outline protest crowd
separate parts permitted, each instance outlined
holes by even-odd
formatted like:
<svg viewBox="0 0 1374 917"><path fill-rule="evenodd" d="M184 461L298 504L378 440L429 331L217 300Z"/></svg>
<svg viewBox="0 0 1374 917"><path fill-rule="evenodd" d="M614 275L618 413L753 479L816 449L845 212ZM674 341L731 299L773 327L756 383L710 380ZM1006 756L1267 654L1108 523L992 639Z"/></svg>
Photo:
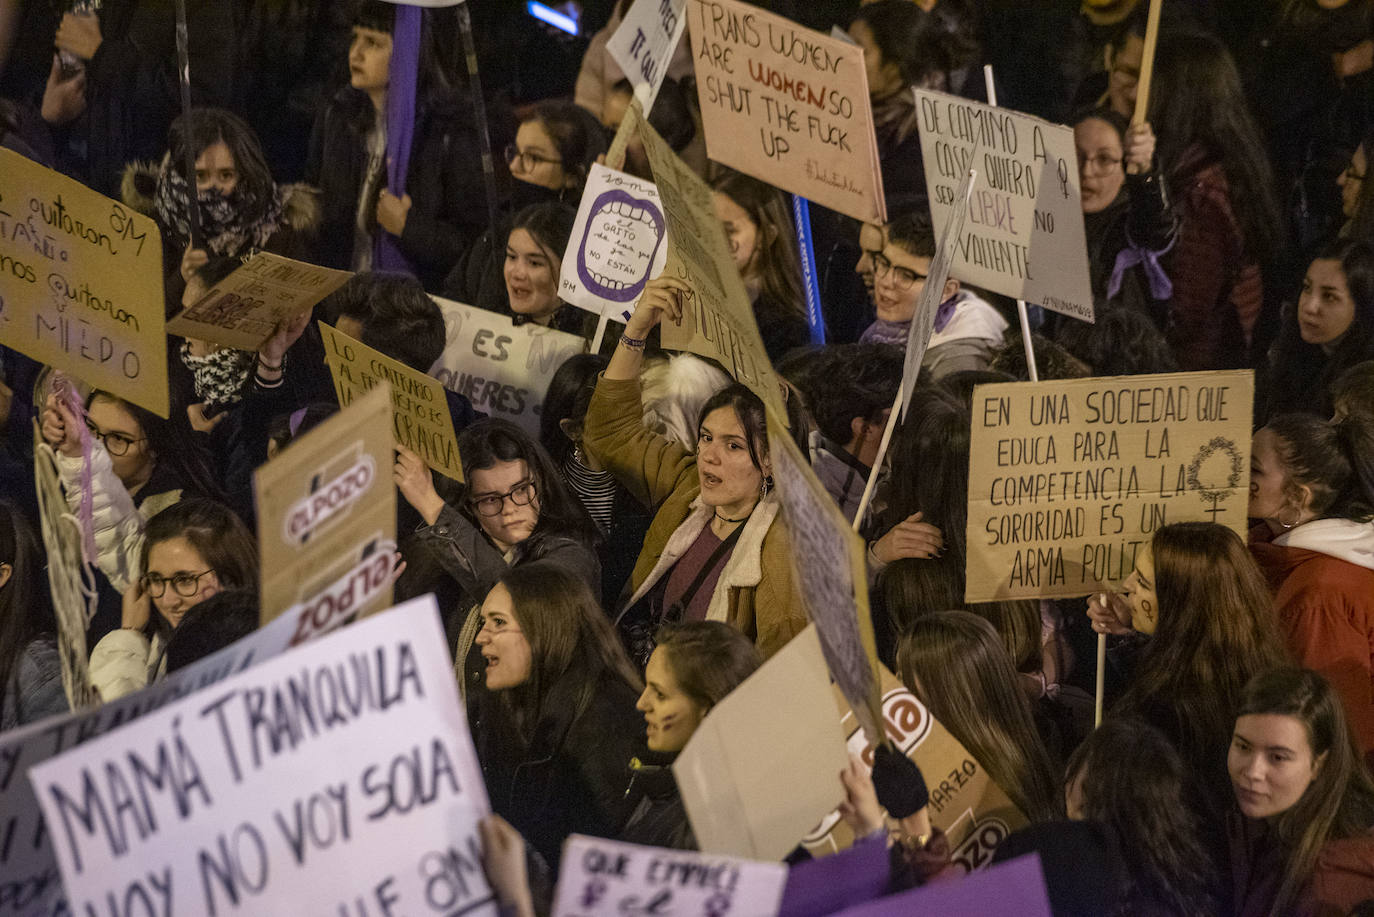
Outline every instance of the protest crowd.
<svg viewBox="0 0 1374 917"><path fill-rule="evenodd" d="M612 0L398 4L381 0L0 0L0 914L785 914L1374 915L1374 179L1374 0ZM630 881L634 862L679 863L681 882ZM335 799L347 845L320 841L334 812ZM263 873L238 857L256 835Z"/></svg>

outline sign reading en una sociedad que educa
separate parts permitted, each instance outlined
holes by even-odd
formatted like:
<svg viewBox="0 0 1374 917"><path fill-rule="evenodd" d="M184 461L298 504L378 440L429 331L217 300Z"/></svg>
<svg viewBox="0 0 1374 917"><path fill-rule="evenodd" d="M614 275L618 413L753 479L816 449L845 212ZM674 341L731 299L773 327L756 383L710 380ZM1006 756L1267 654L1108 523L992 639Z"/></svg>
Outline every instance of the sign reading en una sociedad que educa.
<svg viewBox="0 0 1374 917"><path fill-rule="evenodd" d="M260 620L265 624L282 614L295 614L299 626L292 645L358 618L389 607L396 546L392 397L389 383L382 382L314 429L293 440L285 450L254 472L261 574Z"/></svg>
<svg viewBox="0 0 1374 917"><path fill-rule="evenodd" d="M446 326L446 346L428 374L449 390L465 396L477 410L514 422L537 439L543 400L555 373L568 357L586 351L587 343L583 337L530 322L515 326L510 317L432 296L443 314Z"/></svg>
<svg viewBox="0 0 1374 917"><path fill-rule="evenodd" d="M736 0L689 0L687 13L709 158L855 219L882 225L887 219L863 53L859 46L805 28L787 19Z"/></svg>
<svg viewBox="0 0 1374 917"><path fill-rule="evenodd" d="M0 342L38 361L67 372L93 386L167 417L169 409L160 233L154 221L8 149L0 148Z"/></svg>
<svg viewBox="0 0 1374 917"><path fill-rule="evenodd" d="M970 451L966 602L1080 596L1113 588L1131 574L1138 551L1166 524L1189 521L1217 522L1245 537L1253 392L1251 370L1131 376L1034 383L980 385L974 390Z"/></svg>
<svg viewBox="0 0 1374 917"><path fill-rule="evenodd" d="M482 869L477 823L490 810L433 596L426 596L262 663L33 768L28 772L51 834L73 914L226 914L496 914L497 908Z"/></svg>
<svg viewBox="0 0 1374 917"><path fill-rule="evenodd" d="M918 128L932 217L937 227L944 225L959 196L956 189L971 168L978 170L978 184L968 204L967 220L955 243L957 252L951 274L964 282L1089 322L1094 318L1075 143L1072 129L1017 112L942 93L917 89Z"/></svg>
<svg viewBox="0 0 1374 917"><path fill-rule="evenodd" d="M357 397L384 380L391 384L394 435L398 443L412 450L433 469L457 481L463 481L456 436L443 386L435 378L410 368L346 335L324 322L318 322L340 407L345 408Z"/></svg>

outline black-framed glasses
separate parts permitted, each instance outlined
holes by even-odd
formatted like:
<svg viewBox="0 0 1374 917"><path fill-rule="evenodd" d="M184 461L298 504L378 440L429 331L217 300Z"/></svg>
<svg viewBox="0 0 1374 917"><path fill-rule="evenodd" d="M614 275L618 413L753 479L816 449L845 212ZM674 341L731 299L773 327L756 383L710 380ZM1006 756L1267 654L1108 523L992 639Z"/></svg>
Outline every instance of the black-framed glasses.
<svg viewBox="0 0 1374 917"><path fill-rule="evenodd" d="M1088 172L1088 166L1092 166L1094 171L1098 173L1110 172L1121 166L1124 161L1122 157L1114 157L1108 154L1103 153L1089 157L1078 154L1078 164L1080 171L1084 173Z"/></svg>
<svg viewBox="0 0 1374 917"><path fill-rule="evenodd" d="M907 292L919 281L924 281L928 275L903 267L894 265L887 257L880 253L874 253L872 256L875 280L881 278L891 271L893 275L893 283L900 292Z"/></svg>
<svg viewBox="0 0 1374 917"><path fill-rule="evenodd" d="M113 456L124 456L133 444L146 441L146 437L142 438L132 438L122 433L116 432L102 432L87 419L86 425L92 437L103 443L108 452Z"/></svg>
<svg viewBox="0 0 1374 917"><path fill-rule="evenodd" d="M521 151L516 144L509 144L505 150L505 156L508 163L519 161L522 172L532 172L539 164L549 164L560 165L563 160L544 157L531 152Z"/></svg>
<svg viewBox="0 0 1374 917"><path fill-rule="evenodd" d="M481 516L492 517L497 516L503 511L505 502L508 498L515 506L525 506L531 504L537 496L537 490L534 481L526 479L517 484L509 491L499 494L490 494L471 500L470 504Z"/></svg>
<svg viewBox="0 0 1374 917"><path fill-rule="evenodd" d="M199 573L179 572L170 577L165 578L155 574L145 574L143 578L144 587L152 598L162 598L169 583L177 595L188 598L193 597L197 594L201 578L216 571L211 568Z"/></svg>

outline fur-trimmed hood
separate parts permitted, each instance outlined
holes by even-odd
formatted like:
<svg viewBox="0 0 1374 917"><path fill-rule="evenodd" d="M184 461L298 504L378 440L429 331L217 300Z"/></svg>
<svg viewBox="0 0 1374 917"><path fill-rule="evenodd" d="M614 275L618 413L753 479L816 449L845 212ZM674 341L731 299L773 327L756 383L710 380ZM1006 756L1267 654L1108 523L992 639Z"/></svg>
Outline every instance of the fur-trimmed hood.
<svg viewBox="0 0 1374 917"><path fill-rule="evenodd" d="M144 161L131 162L126 165L121 179L120 196L123 203L138 212L150 217L154 216L154 206L159 175L167 160L165 156L162 164ZM283 203L282 225L298 233L314 234L321 224L320 191L305 183L292 183L281 186Z"/></svg>

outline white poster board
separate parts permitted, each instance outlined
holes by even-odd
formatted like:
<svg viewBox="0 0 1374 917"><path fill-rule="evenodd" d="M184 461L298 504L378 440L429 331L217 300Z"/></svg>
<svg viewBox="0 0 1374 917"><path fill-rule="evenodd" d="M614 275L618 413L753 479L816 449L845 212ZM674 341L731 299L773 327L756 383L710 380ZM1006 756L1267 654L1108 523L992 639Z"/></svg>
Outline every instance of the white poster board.
<svg viewBox="0 0 1374 917"><path fill-rule="evenodd" d="M789 869L783 864L624 843L574 834L565 842L552 917L592 917L604 914L670 914L676 917L723 917L728 914L744 917L771 917L777 913Z"/></svg>
<svg viewBox="0 0 1374 917"><path fill-rule="evenodd" d="M497 913L482 870L476 824L489 808L434 601L428 597L305 645L32 769L29 775L55 838L54 845L74 913L104 913L110 901L140 903L122 911L186 915L227 913Z"/></svg>
<svg viewBox="0 0 1374 917"><path fill-rule="evenodd" d="M539 434L542 403L555 373L569 357L585 352L588 342L581 336L530 323L517 325L507 316L433 296L444 316L446 327L446 346L429 373L446 388L465 396L476 410L512 421L536 438Z"/></svg>
<svg viewBox="0 0 1374 917"><path fill-rule="evenodd" d="M669 65L686 25L685 9L687 0L647 0L631 5L620 26L607 42L606 50L631 82L646 114L650 111L668 70Z"/></svg>
<svg viewBox="0 0 1374 917"><path fill-rule="evenodd" d="M971 168L978 171L978 185L968 203L967 223L957 237L953 275L964 282L1086 321L1093 321L1093 307L1073 129L1004 108L994 107L948 94L914 89L919 118L918 129L934 226L944 226L960 195L956 189Z"/></svg>
<svg viewBox="0 0 1374 917"><path fill-rule="evenodd" d="M567 251L563 255L560 272L559 295L562 300L590 312L626 323L647 282L662 273L668 257L667 223L655 183L595 163L586 184Z"/></svg>

